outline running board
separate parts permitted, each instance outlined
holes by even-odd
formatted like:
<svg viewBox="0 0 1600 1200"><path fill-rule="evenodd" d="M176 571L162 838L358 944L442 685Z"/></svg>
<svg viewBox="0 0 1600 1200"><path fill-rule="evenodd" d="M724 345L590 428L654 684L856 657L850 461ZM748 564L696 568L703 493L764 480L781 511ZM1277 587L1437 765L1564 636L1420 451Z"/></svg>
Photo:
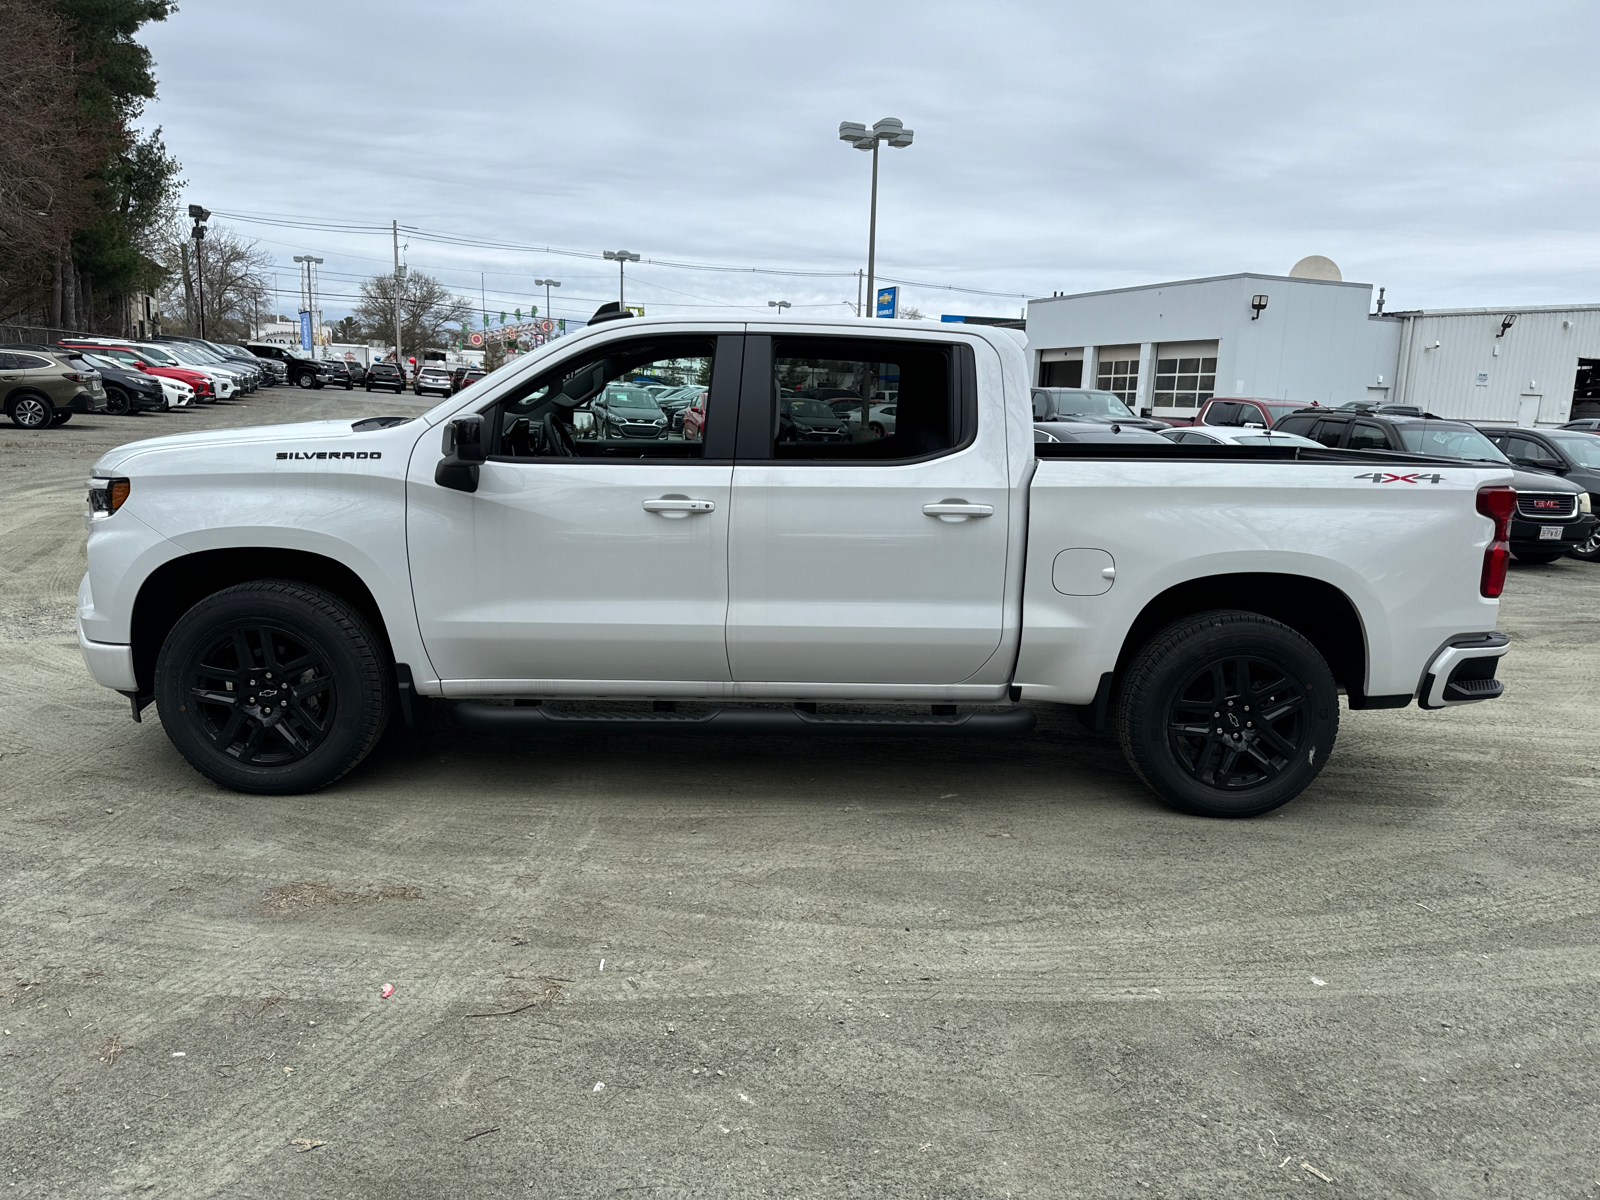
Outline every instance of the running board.
<svg viewBox="0 0 1600 1200"><path fill-rule="evenodd" d="M1033 710L1023 707L994 711L976 711L961 715L892 716L872 715L819 715L794 709L720 709L702 714L681 714L674 712L553 712L540 705L510 707L466 700L453 706L454 719L464 728L485 734L520 734L548 732L671 735L683 734L878 737L961 737L1016 736L1033 730L1037 719Z"/></svg>

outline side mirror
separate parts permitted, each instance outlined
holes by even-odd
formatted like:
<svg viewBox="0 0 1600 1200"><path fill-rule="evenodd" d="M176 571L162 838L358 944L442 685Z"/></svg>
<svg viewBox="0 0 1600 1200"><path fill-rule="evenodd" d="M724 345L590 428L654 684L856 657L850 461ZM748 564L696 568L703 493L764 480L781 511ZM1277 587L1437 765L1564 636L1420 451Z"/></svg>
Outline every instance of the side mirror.
<svg viewBox="0 0 1600 1200"><path fill-rule="evenodd" d="M442 446L444 456L436 466L435 482L440 486L471 493L476 491L479 483L479 467L487 458L488 450L483 416L476 414L453 420L445 425Z"/></svg>

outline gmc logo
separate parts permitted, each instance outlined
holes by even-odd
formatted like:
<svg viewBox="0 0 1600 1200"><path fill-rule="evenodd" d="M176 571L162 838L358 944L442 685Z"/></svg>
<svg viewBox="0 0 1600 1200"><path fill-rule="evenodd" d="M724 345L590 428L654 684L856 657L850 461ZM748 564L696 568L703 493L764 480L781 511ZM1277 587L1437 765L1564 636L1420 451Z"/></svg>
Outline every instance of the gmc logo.
<svg viewBox="0 0 1600 1200"><path fill-rule="evenodd" d="M1533 499L1532 506L1535 510L1548 511L1564 510L1566 506L1564 502L1553 499Z"/></svg>

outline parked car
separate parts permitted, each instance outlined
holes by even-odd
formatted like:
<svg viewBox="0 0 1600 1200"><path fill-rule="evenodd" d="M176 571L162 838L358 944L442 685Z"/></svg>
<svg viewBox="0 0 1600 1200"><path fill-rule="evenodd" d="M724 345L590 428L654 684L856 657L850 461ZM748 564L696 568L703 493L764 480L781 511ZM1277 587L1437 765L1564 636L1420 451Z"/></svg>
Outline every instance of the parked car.
<svg viewBox="0 0 1600 1200"><path fill-rule="evenodd" d="M1277 809L1311 784L1330 757L1342 718L1375 739L1387 708L1440 708L1498 697L1495 671L1510 642L1495 630L1514 496L1506 463L1356 450L1284 458L1253 447L1178 449L1146 431L1100 423L1082 435L1121 443L1033 443L1025 351L1007 331L880 321L871 329L786 320L783 347L796 357L877 364L890 338L902 370L896 438L846 445L780 444L772 338L684 317L597 322L438 408L438 421L317 421L138 441L104 453L90 470L86 577L76 607L80 645L92 675L140 708L154 699L174 749L219 786L280 796L330 785L382 744L386 724L414 718L418 697L448 699L459 726L486 733L601 732L616 739L687 732L958 737L1025 734L1038 704L1059 704L1094 729L1115 728L1132 770L1167 803L1189 813L1242 817ZM575 410L643 364L690 349L739 382L707 398L717 415L706 443L586 442L562 436ZM823 752L811 765L843 786L858 758ZM894 714L816 712L817 702L850 697ZM618 713L617 696L664 703L655 712ZM1003 748L988 758L1001 783L1015 756ZM557 435L513 445L512 434L548 425ZM707 467L733 455L737 436L740 469ZM600 458L642 465L596 469Z"/></svg>
<svg viewBox="0 0 1600 1200"><path fill-rule="evenodd" d="M344 374L334 375L326 360L314 358L300 348L261 342L250 342L244 347L257 356L275 359L284 365L288 381L303 389L319 389L330 384L339 384L345 381Z"/></svg>
<svg viewBox="0 0 1600 1200"><path fill-rule="evenodd" d="M171 369L180 369L199 375L209 381L211 397L215 400L231 400L239 391L238 376L233 372L219 367L209 366L188 361L171 348L147 343L131 343L128 348L150 364Z"/></svg>
<svg viewBox="0 0 1600 1200"><path fill-rule="evenodd" d="M693 384L670 387L657 396L657 402L668 419L668 428L673 432L681 432L683 423L683 414L693 399L706 389L704 385Z"/></svg>
<svg viewBox="0 0 1600 1200"><path fill-rule="evenodd" d="M1270 427L1280 418L1307 407L1300 402L1254 397L1214 397L1204 402L1193 418L1164 417L1173 427L1191 427L1200 425L1228 427L1255 425Z"/></svg>
<svg viewBox="0 0 1600 1200"><path fill-rule="evenodd" d="M1168 445L1169 441L1158 432L1131 425L1092 422L1051 421L1053 422L1034 422L1035 442L1056 443L1094 443L1128 445L1141 444Z"/></svg>
<svg viewBox="0 0 1600 1200"><path fill-rule="evenodd" d="M456 393L480 379L487 373L480 368L468 364L456 367L452 374L452 394Z"/></svg>
<svg viewBox="0 0 1600 1200"><path fill-rule="evenodd" d="M1190 445L1266 445L1320 447L1320 443L1292 433L1270 430L1252 424L1238 427L1212 426L1208 427L1181 427L1162 431L1160 435L1177 444Z"/></svg>
<svg viewBox="0 0 1600 1200"><path fill-rule="evenodd" d="M1560 428L1566 430L1579 430L1592 433L1600 432L1600 418L1581 418L1564 423Z"/></svg>
<svg viewBox="0 0 1600 1200"><path fill-rule="evenodd" d="M607 439L665 439L669 436L666 417L649 390L633 385L608 385L589 404L596 420L599 437Z"/></svg>
<svg viewBox="0 0 1600 1200"><path fill-rule="evenodd" d="M836 416L847 424L853 438L857 438L861 425L864 405L860 397L852 396L834 398L825 402ZM893 435L895 426L896 404L873 402L868 411L867 434L862 436L881 437Z"/></svg>
<svg viewBox="0 0 1600 1200"><path fill-rule="evenodd" d="M354 386L364 386L368 368L357 360L352 358L345 358L341 360Z"/></svg>
<svg viewBox="0 0 1600 1200"><path fill-rule="evenodd" d="M1297 413L1281 419L1273 429L1305 436L1328 448L1398 452L1514 466L1505 454L1479 430L1466 422L1320 409ZM1509 529L1509 550L1520 562L1547 563L1590 543L1596 524L1588 492L1571 482L1540 472L1516 468L1513 479L1517 500ZM1404 470L1374 474L1404 479L1408 474Z"/></svg>
<svg viewBox="0 0 1600 1200"><path fill-rule="evenodd" d="M418 370L413 387L414 393L419 396L436 392L445 397L451 396L453 386L452 371L441 363L427 363Z"/></svg>
<svg viewBox="0 0 1600 1200"><path fill-rule="evenodd" d="M159 344L147 344L151 350L163 352L178 362L206 372L231 384L233 389L231 394L224 390L219 390L219 399L228 399L251 394L256 390L262 376L258 369L235 362L231 362L198 346L179 341Z"/></svg>
<svg viewBox="0 0 1600 1200"><path fill-rule="evenodd" d="M780 441L842 442L851 441L851 428L821 399L797 397L781 400L779 405Z"/></svg>
<svg viewBox="0 0 1600 1200"><path fill-rule="evenodd" d="M391 390L398 394L404 391L406 386L406 374L403 368L392 362L377 361L367 368L364 381L364 389L370 393L376 388Z"/></svg>
<svg viewBox="0 0 1600 1200"><path fill-rule="evenodd" d="M1552 474L1580 487L1587 493L1591 509L1600 514L1600 439L1588 433L1564 427L1559 429L1529 429L1517 427L1479 426L1481 432L1509 458L1513 465L1522 470ZM1592 562L1600 561L1600 526L1581 544L1568 551L1573 557Z"/></svg>
<svg viewBox="0 0 1600 1200"><path fill-rule="evenodd" d="M1140 417L1113 393L1093 389L1038 387L1031 390L1034 422L1059 423L1114 423L1127 427L1156 431L1170 427L1167 421Z"/></svg>
<svg viewBox="0 0 1600 1200"><path fill-rule="evenodd" d="M166 411L170 405L160 380L156 377L88 351L66 355L67 361L84 369L99 372L106 395L106 412L110 415L134 416L146 411Z"/></svg>
<svg viewBox="0 0 1600 1200"><path fill-rule="evenodd" d="M685 441L700 442L704 440L706 415L709 397L709 389L699 393L682 412L682 434Z"/></svg>
<svg viewBox="0 0 1600 1200"><path fill-rule="evenodd" d="M150 340L159 344L182 343L201 351L222 364L246 371L252 376L252 390L264 386L268 386L281 377L281 365L262 359L239 347L217 343L195 337L180 335L158 335Z"/></svg>
<svg viewBox="0 0 1600 1200"><path fill-rule="evenodd" d="M114 339L95 340L89 339L77 339L57 344L61 350L73 353L89 351L125 366L185 386L191 390L191 403L214 403L217 398L212 379L204 373L191 367L160 363L133 344Z"/></svg>
<svg viewBox="0 0 1600 1200"><path fill-rule="evenodd" d="M353 390L355 381L351 368L353 364L347 360L335 358L323 361L329 373L328 383L334 386L342 386L346 391Z"/></svg>
<svg viewBox="0 0 1600 1200"><path fill-rule="evenodd" d="M107 409L107 397L98 371L74 363L60 352L0 349L0 409L18 427L32 431L67 423L74 413L100 413Z"/></svg>

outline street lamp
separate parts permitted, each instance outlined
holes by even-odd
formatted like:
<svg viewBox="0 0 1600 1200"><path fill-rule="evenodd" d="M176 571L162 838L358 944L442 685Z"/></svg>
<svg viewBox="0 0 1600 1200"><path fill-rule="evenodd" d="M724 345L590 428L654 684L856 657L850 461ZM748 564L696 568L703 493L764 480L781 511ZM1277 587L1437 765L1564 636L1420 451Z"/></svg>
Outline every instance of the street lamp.
<svg viewBox="0 0 1600 1200"><path fill-rule="evenodd" d="M550 288L561 286L561 281L552 279L535 279L535 286L543 286L546 290L547 295L546 314L545 312L546 319L552 319L551 314L551 309Z"/></svg>
<svg viewBox="0 0 1600 1200"><path fill-rule="evenodd" d="M913 131L904 127L903 122L895 118L885 118L876 122L870 131L861 123L841 122L839 129L839 138L850 143L857 149L872 152L871 201L869 223L869 249L867 283L868 302L875 313L875 246L876 202L878 178L878 148L882 142L901 149L912 144Z"/></svg>
<svg viewBox="0 0 1600 1200"><path fill-rule="evenodd" d="M205 222L211 215L209 211L197 204L189 204L187 213L193 220L192 236L195 247L196 280L198 291L198 336L203 340L206 334L204 306L202 244L206 230Z"/></svg>
<svg viewBox="0 0 1600 1200"><path fill-rule="evenodd" d="M779 310L778 315L783 316L783 310L793 306L789 301L775 301L770 300L766 303L770 307L774 307Z"/></svg>
<svg viewBox="0 0 1600 1200"><path fill-rule="evenodd" d="M325 261L321 257L307 256L294 256L294 262L305 264L307 287L307 310L312 325L311 334L312 345L310 349L312 356L316 357L315 347L317 343L318 323L314 299L314 265L320 265Z"/></svg>
<svg viewBox="0 0 1600 1200"><path fill-rule="evenodd" d="M612 261L617 261L619 268L619 306L625 309L625 264L629 261L640 262L641 255L623 250L611 251L604 251L604 259Z"/></svg>

